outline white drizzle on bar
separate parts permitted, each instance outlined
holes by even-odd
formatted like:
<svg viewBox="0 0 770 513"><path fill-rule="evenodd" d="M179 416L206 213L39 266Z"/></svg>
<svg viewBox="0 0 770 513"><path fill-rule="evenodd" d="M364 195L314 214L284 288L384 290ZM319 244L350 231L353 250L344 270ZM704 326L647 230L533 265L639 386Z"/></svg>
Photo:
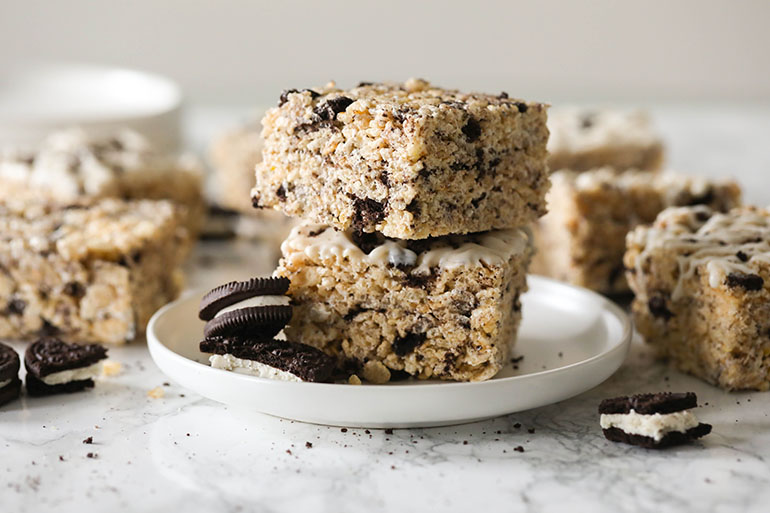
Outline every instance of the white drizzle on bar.
<svg viewBox="0 0 770 513"><path fill-rule="evenodd" d="M644 275L642 269L652 250L661 248L676 253L678 269L677 284L670 296L674 301L683 295L683 283L691 278L699 267L705 266L710 287L716 288L725 283L727 276L733 273L757 274L759 265L770 266L770 211L753 207L743 207L727 213L716 213L706 206L670 208L660 214L653 225L630 232L627 237L627 247L634 245L643 247L635 262L636 273L641 279ZM745 262L738 257L739 250L745 255Z"/></svg>
<svg viewBox="0 0 770 513"><path fill-rule="evenodd" d="M448 236L457 246L445 245L419 253L407 248L407 241L388 239L372 249L368 254L356 245L349 233L338 231L325 225L307 223L294 228L281 247L284 258L291 259L304 255L314 260L335 257L381 266L389 265L414 267L413 274L429 274L431 268L437 267L449 269L458 267L484 265L488 266L501 265L514 255L519 254L531 248L532 240L531 234L527 228L498 230L472 235Z"/></svg>

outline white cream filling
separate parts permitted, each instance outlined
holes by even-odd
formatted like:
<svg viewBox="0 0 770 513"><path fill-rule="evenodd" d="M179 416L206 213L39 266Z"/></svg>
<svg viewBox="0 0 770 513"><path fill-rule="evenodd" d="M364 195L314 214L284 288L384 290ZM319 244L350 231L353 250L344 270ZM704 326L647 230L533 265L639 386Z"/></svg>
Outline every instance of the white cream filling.
<svg viewBox="0 0 770 513"><path fill-rule="evenodd" d="M257 296L243 300L239 302L224 308L217 313L214 317L218 317L227 312L249 307L274 306L287 306L290 304L290 300L287 296L269 295Z"/></svg>
<svg viewBox="0 0 770 513"><path fill-rule="evenodd" d="M230 354L219 355L215 354L210 356L209 360L211 367L234 372L258 377L283 381L302 382L300 378L293 374L256 361L238 358Z"/></svg>
<svg viewBox="0 0 770 513"><path fill-rule="evenodd" d="M47 385L57 385L75 381L79 381L83 380L92 379L100 375L102 370L102 362L98 362L89 366L80 368L66 370L50 374L42 378L41 381Z"/></svg>
<svg viewBox="0 0 770 513"><path fill-rule="evenodd" d="M684 432L699 425L699 421L693 413L688 410L665 414L640 414L632 410L627 414L602 414L600 418L601 429L608 429L613 427L622 429L625 433L649 437L659 441L669 432Z"/></svg>
<svg viewBox="0 0 770 513"><path fill-rule="evenodd" d="M0 388L2 388L6 386L11 383L12 380L2 380L4 381L0 381Z"/></svg>

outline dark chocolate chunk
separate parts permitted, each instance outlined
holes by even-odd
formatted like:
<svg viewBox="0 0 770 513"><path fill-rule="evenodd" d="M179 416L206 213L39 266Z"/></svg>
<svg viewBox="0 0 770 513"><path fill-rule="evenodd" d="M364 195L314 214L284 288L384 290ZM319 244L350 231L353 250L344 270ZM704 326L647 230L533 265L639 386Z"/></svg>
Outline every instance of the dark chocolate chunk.
<svg viewBox="0 0 770 513"><path fill-rule="evenodd" d="M321 121L335 121L338 113L344 112L348 106L355 102L354 100L345 96L338 96L340 97L331 98L321 102L313 110L314 114L318 116Z"/></svg>
<svg viewBox="0 0 770 513"><path fill-rule="evenodd" d="M481 201L483 201L486 197L486 191L479 196L478 197L471 200L471 203L474 208L478 208L479 205Z"/></svg>
<svg viewBox="0 0 770 513"><path fill-rule="evenodd" d="M390 381L393 382L398 381L402 381L408 379L413 376L404 370L389 369L390 373Z"/></svg>
<svg viewBox="0 0 770 513"><path fill-rule="evenodd" d="M596 113L592 112L586 112L581 116L580 121L580 125L581 129L588 129L592 127L595 123Z"/></svg>
<svg viewBox="0 0 770 513"><path fill-rule="evenodd" d="M7 314L14 315L22 315L26 307L26 302L19 298L13 297L9 302L5 310L6 310Z"/></svg>
<svg viewBox="0 0 770 513"><path fill-rule="evenodd" d="M392 343L394 353L399 356L404 356L410 353L425 341L426 337L426 333L410 333L405 336L397 338Z"/></svg>
<svg viewBox="0 0 770 513"><path fill-rule="evenodd" d="M351 241L365 253L368 254L377 247L383 244L385 239L376 232L372 232L370 233L353 230L351 233Z"/></svg>
<svg viewBox="0 0 770 513"><path fill-rule="evenodd" d="M352 222L352 228L356 231L364 232L373 230L375 225L384 219L387 205L387 200L381 202L368 198L364 199L354 196L353 203L354 212Z"/></svg>
<svg viewBox="0 0 770 513"><path fill-rule="evenodd" d="M297 93L300 92L296 89L288 89L281 92L278 105L279 107L284 105L288 100L288 95L293 93Z"/></svg>
<svg viewBox="0 0 770 513"><path fill-rule="evenodd" d="M86 292L86 288L82 283L75 281L70 281L64 285L63 292L68 295L79 299L85 296Z"/></svg>
<svg viewBox="0 0 770 513"><path fill-rule="evenodd" d="M281 185L277 188L276 193L276 195L280 201L285 201L286 199L286 191L285 186Z"/></svg>
<svg viewBox="0 0 770 513"><path fill-rule="evenodd" d="M429 289L437 277L432 272L428 274L417 274L407 273L403 279L404 286L409 287L416 288Z"/></svg>
<svg viewBox="0 0 770 513"><path fill-rule="evenodd" d="M727 286L731 288L740 287L748 291L757 291L762 289L764 285L764 281L762 277L756 274L750 274L738 271L727 274L725 282Z"/></svg>
<svg viewBox="0 0 770 513"><path fill-rule="evenodd" d="M479 139L481 132L481 126L478 120L471 116L461 130L466 137L469 142L473 142Z"/></svg>
<svg viewBox="0 0 770 513"><path fill-rule="evenodd" d="M292 307L287 305L272 305L257 307L248 307L224 313L208 321L204 327L204 337L227 336L248 336L263 340L271 339L288 323L292 315Z"/></svg>
<svg viewBox="0 0 770 513"><path fill-rule="evenodd" d="M199 309L199 319L207 321L213 319L217 312L229 306L249 298L266 295L284 295L289 289L290 279L282 277L260 277L244 281L233 281L217 287L210 291L202 298Z"/></svg>
<svg viewBox="0 0 770 513"><path fill-rule="evenodd" d="M517 108L520 113L526 113L528 109L528 105L526 103L520 102L514 102L514 104Z"/></svg>
<svg viewBox="0 0 770 513"><path fill-rule="evenodd" d="M667 308L667 304L665 298L656 295L650 298L648 302L648 308L653 317L666 319L664 320L668 321L672 316L673 318L673 313Z"/></svg>
<svg viewBox="0 0 770 513"><path fill-rule="evenodd" d="M749 260L749 256L745 253L744 252L739 250L736 254L736 256L740 261L745 263L746 262Z"/></svg>
<svg viewBox="0 0 770 513"><path fill-rule="evenodd" d="M53 373L87 367L107 358L107 349L98 344L90 344L86 345L70 344L53 337L44 337L29 345L25 353L25 367L28 373L28 377L32 375L37 378L43 378Z"/></svg>
<svg viewBox="0 0 770 513"><path fill-rule="evenodd" d="M661 439L656 441L654 438L635 434L630 434L618 428L614 427L602 430L606 439L615 442L624 443L650 449L660 449L683 444L701 437L705 436L711 432L712 426L701 422L699 425L684 432L673 431L665 434Z"/></svg>
<svg viewBox="0 0 770 513"><path fill-rule="evenodd" d="M509 97L508 93L504 91L497 96L498 99L508 99Z"/></svg>
<svg viewBox="0 0 770 513"><path fill-rule="evenodd" d="M605 399L600 404L598 410L600 414L626 414L633 410L637 413L646 415L655 413L666 414L685 410L697 407L697 399L696 394L691 392L685 393L676 393L664 392L662 393L651 393Z"/></svg>
<svg viewBox="0 0 770 513"><path fill-rule="evenodd" d="M412 200L411 200L409 204L406 206L405 210L411 213L412 213L415 218L419 217L421 213L421 207L419 202L416 198Z"/></svg>
<svg viewBox="0 0 770 513"><path fill-rule="evenodd" d="M334 371L335 360L321 351L308 345L280 340L257 340L250 338L225 338L218 337L204 339L200 344L200 350L205 353L224 354L230 354L238 358L255 361L292 374L304 381L319 382L328 381Z"/></svg>

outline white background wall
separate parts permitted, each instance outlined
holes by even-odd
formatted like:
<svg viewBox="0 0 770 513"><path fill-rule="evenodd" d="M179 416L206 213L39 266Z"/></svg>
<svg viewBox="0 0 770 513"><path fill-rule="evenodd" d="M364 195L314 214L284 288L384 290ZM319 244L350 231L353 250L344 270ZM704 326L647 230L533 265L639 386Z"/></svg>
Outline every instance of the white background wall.
<svg viewBox="0 0 770 513"><path fill-rule="evenodd" d="M403 79L412 76L422 76L442 85L491 91L504 90L516 95L541 100L634 101L770 101L770 0L648 0L641 2L544 0L540 2L447 0L439 3L401 0L376 2L331 0L274 2L235 0L0 0L0 71L34 60L69 60L118 64L152 70L179 80L192 101L211 103L272 103L280 89L321 84L332 78L347 86L361 80Z"/></svg>

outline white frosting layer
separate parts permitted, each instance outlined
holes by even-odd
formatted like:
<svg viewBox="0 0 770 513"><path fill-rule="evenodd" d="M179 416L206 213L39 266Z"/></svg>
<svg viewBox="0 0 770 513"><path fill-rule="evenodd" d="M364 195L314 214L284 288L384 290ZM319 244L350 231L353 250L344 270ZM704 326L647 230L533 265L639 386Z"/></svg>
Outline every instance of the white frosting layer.
<svg viewBox="0 0 770 513"><path fill-rule="evenodd" d="M4 381L0 381L0 388L2 388L6 386L11 383L12 380L2 380Z"/></svg>
<svg viewBox="0 0 770 513"><path fill-rule="evenodd" d="M285 296L271 295L264 296L258 296L250 298L244 300L224 308L215 315L216 318L225 313L243 308L252 307L270 306L274 305L283 306L288 306L290 302L289 298Z"/></svg>
<svg viewBox="0 0 770 513"><path fill-rule="evenodd" d="M531 243L531 236L527 229L513 229L492 231L481 234L449 237L453 244L428 250L419 254L407 247L407 242L399 240L386 240L366 254L352 241L349 234L323 225L306 223L294 228L281 247L284 258L289 260L305 257L315 261L328 258L344 259L355 262L364 262L376 266L397 265L415 266L413 273L420 274L428 273L432 267L451 268L482 265L491 266L504 264L514 255L527 251Z"/></svg>
<svg viewBox="0 0 770 513"><path fill-rule="evenodd" d="M293 374L267 365L256 361L238 358L230 354L218 355L214 354L209 359L211 367L243 374L264 378L284 381L301 382L300 378Z"/></svg>
<svg viewBox="0 0 770 513"><path fill-rule="evenodd" d="M693 413L688 410L665 414L640 414L632 410L627 414L602 414L600 418L601 429L618 428L629 434L644 436L660 441L665 434L672 432L684 432L699 425L699 421Z"/></svg>
<svg viewBox="0 0 770 513"><path fill-rule="evenodd" d="M682 296L683 283L691 278L698 268L704 268L708 274L709 286L716 288L724 284L728 274L737 272L756 275L760 266L767 268L770 264L770 211L751 207L735 209L727 213L714 213L706 206L691 207L669 208L661 213L651 227L643 227L629 233L627 237L627 247L640 246L644 249L637 257L635 264L637 275L643 277L643 265L652 250L662 249L676 254L678 269L678 282L671 296L675 300ZM745 258L745 262L737 255L740 250ZM708 218L704 223L701 218Z"/></svg>
<svg viewBox="0 0 770 513"><path fill-rule="evenodd" d="M102 370L102 362L98 362L89 366L75 369L66 370L50 374L42 378L41 381L47 385L58 385L74 381L78 381L92 379L100 375Z"/></svg>

